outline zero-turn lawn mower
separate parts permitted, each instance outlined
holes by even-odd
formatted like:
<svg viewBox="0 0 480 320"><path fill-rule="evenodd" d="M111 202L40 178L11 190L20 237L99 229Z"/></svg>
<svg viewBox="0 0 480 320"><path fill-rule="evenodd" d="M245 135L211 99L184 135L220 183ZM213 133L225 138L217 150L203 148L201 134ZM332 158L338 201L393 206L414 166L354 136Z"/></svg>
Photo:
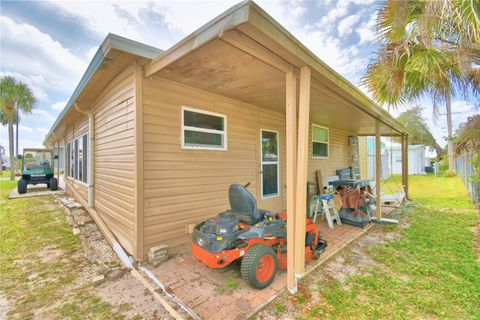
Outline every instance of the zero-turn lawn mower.
<svg viewBox="0 0 480 320"><path fill-rule="evenodd" d="M214 269L225 268L235 261L241 260L241 274L244 280L255 288L262 289L268 286L274 279L278 269L287 269L286 219L288 215L280 213L275 213L257 208L256 198L245 188L250 184L244 185L234 184L229 187L229 200L231 209L221 213L199 224L194 228L192 238L192 252L194 256L209 267ZM318 259L326 246L326 241L321 239L320 232L314 222L314 218L308 217L306 221L305 252L305 262Z"/></svg>

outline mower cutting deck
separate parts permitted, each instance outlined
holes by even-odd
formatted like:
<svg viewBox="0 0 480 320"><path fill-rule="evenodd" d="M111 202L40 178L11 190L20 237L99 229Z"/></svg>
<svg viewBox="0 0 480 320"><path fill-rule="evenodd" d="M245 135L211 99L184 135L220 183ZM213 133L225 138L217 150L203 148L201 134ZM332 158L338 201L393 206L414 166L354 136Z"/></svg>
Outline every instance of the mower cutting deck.
<svg viewBox="0 0 480 320"><path fill-rule="evenodd" d="M287 214L275 213L257 208L256 201L252 194L245 188L249 185L243 186L234 183L229 189L229 198L231 209L201 223L194 228L192 239L192 252L195 257L211 268L225 268L233 262L241 259L241 274L245 281L255 288L261 289L267 287L274 279L278 269L287 269L286 221ZM326 241L322 240L318 229L311 219L306 218L305 262L318 259L326 246Z"/></svg>

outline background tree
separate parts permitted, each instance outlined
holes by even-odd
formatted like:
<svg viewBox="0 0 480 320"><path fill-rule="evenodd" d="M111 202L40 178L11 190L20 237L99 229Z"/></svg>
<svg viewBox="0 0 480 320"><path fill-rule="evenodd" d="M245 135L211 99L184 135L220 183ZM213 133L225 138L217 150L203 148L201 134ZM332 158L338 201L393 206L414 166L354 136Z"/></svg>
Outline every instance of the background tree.
<svg viewBox="0 0 480 320"><path fill-rule="evenodd" d="M417 106L406 111L401 113L396 119L401 123L413 134L409 140L412 144L422 144L435 149L437 154L437 158L441 158L445 154L445 150L439 145L428 128L428 127L422 115L423 107Z"/></svg>
<svg viewBox="0 0 480 320"><path fill-rule="evenodd" d="M14 181L16 169L15 166L14 145L13 124L19 122L17 109L24 113L30 113L36 102L36 99L31 89L25 83L18 81L14 78L9 76L5 76L0 79L0 108L2 115L0 120L2 125L8 125L9 156L10 168L10 179Z"/></svg>
<svg viewBox="0 0 480 320"><path fill-rule="evenodd" d="M379 37L383 44L379 50L372 64L368 66L363 82L378 102L393 107L414 101L425 95L432 98L434 117L438 117L440 104L445 104L447 117L449 172L454 173L454 163L453 132L451 114L451 98L463 93L464 98L480 101L480 24L477 14L476 0L434 0L430 1L416 0L399 1L388 0L379 12L377 24L379 31Z"/></svg>

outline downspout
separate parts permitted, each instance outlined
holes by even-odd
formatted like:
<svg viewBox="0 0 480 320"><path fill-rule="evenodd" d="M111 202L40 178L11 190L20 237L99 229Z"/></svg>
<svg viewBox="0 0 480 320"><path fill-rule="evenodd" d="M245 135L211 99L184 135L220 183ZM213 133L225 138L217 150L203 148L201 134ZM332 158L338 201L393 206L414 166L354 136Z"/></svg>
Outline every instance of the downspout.
<svg viewBox="0 0 480 320"><path fill-rule="evenodd" d="M94 117L92 112L83 110L79 107L78 103L74 103L74 106L77 111L88 116L88 133L89 137L88 152L88 205L89 208L94 208L94 157L93 153L94 135Z"/></svg>

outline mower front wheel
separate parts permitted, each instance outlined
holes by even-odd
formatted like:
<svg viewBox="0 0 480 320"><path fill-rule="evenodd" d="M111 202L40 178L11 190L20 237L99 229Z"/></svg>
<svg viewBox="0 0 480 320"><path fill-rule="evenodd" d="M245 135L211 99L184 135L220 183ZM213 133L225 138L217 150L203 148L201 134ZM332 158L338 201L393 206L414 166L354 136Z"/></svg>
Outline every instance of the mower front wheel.
<svg viewBox="0 0 480 320"><path fill-rule="evenodd" d="M21 178L18 182L17 189L19 194L23 194L27 192L27 183L25 179Z"/></svg>
<svg viewBox="0 0 480 320"><path fill-rule="evenodd" d="M272 248L264 245L255 245L250 247L245 256L243 257L241 267L241 274L243 279L253 287L257 289L262 289L271 284L275 277L278 269L278 262L277 257Z"/></svg>
<svg viewBox="0 0 480 320"><path fill-rule="evenodd" d="M50 178L49 180L48 187L51 191L55 191L58 190L58 182L56 178Z"/></svg>

